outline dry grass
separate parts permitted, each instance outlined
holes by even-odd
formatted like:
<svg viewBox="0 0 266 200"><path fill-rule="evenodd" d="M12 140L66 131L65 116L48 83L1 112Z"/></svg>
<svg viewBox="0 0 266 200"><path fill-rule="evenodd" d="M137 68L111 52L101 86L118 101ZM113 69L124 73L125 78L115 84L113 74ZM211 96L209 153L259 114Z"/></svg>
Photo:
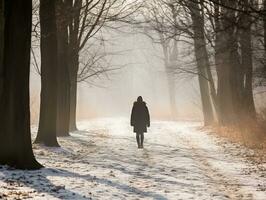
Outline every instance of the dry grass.
<svg viewBox="0 0 266 200"><path fill-rule="evenodd" d="M249 121L241 124L242 125L238 125L227 127L222 127L217 125L212 127L210 132L214 134L224 138L229 141L235 143L240 144L254 151L254 156L250 157L249 159L250 159L258 164L265 163L266 161L266 121L262 120L258 122L253 122Z"/></svg>
<svg viewBox="0 0 266 200"><path fill-rule="evenodd" d="M213 127L215 131L218 135L226 138L234 142L240 143L245 146L249 148L256 149L266 149L266 127L264 127L260 124L255 124L249 123L251 124L236 125L238 126L223 127L217 126Z"/></svg>

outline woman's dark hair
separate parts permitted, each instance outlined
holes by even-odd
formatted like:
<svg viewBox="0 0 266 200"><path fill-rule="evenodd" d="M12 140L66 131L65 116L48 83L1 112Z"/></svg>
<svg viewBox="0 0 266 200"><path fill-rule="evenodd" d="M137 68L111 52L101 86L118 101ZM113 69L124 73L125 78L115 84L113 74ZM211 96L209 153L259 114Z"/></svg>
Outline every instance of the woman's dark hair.
<svg viewBox="0 0 266 200"><path fill-rule="evenodd" d="M143 102L143 100L142 96L140 96L137 98L137 102Z"/></svg>

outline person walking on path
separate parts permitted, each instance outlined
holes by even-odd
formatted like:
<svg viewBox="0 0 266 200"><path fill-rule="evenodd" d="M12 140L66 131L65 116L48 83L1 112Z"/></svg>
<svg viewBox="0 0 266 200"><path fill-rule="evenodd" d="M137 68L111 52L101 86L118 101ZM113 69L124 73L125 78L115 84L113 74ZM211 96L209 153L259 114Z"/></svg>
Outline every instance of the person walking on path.
<svg viewBox="0 0 266 200"><path fill-rule="evenodd" d="M144 102L142 97L140 96L139 95L136 102L134 102L131 114L131 126L135 127L134 128L134 132L136 133L136 137L138 148L143 148L144 137L144 133L147 132L147 127L150 127L150 117L148 107L146 106L146 102Z"/></svg>

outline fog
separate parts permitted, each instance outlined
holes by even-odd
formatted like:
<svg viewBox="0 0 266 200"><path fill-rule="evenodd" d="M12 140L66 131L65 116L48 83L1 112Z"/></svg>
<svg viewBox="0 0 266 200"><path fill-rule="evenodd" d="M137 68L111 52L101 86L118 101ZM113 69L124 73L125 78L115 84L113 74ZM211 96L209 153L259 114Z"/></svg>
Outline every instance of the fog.
<svg viewBox="0 0 266 200"><path fill-rule="evenodd" d="M108 60L111 68L119 68L97 78L93 77L85 82L78 83L78 94L77 117L80 120L96 117L129 117L133 103L138 96L142 96L146 102L151 114L152 119L172 119L169 101L169 92L164 64L162 59L163 55L160 45L152 43L150 39L144 35L136 32L134 29L130 29L125 32L109 31L105 33L105 43L95 48L104 48L105 51L112 54L108 55ZM196 76L190 74L184 75L176 74L175 84L177 111L177 118L187 120L201 120L201 106L198 89L198 81ZM40 88L40 77L32 65L31 80L32 121L38 121L39 100ZM177 47L182 51L182 43ZM82 57L87 57L84 51Z"/></svg>

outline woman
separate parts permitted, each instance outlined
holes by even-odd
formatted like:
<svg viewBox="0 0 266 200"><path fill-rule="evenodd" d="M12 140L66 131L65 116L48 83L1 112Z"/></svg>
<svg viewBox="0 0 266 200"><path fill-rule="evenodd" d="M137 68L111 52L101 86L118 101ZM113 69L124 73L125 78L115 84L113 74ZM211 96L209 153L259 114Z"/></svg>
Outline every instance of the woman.
<svg viewBox="0 0 266 200"><path fill-rule="evenodd" d="M133 106L131 114L131 126L135 127L134 128L134 132L136 133L136 138L138 146L138 148L143 148L144 134L144 132L147 132L147 127L150 127L150 120L149 111L146 105L141 96L139 96Z"/></svg>

